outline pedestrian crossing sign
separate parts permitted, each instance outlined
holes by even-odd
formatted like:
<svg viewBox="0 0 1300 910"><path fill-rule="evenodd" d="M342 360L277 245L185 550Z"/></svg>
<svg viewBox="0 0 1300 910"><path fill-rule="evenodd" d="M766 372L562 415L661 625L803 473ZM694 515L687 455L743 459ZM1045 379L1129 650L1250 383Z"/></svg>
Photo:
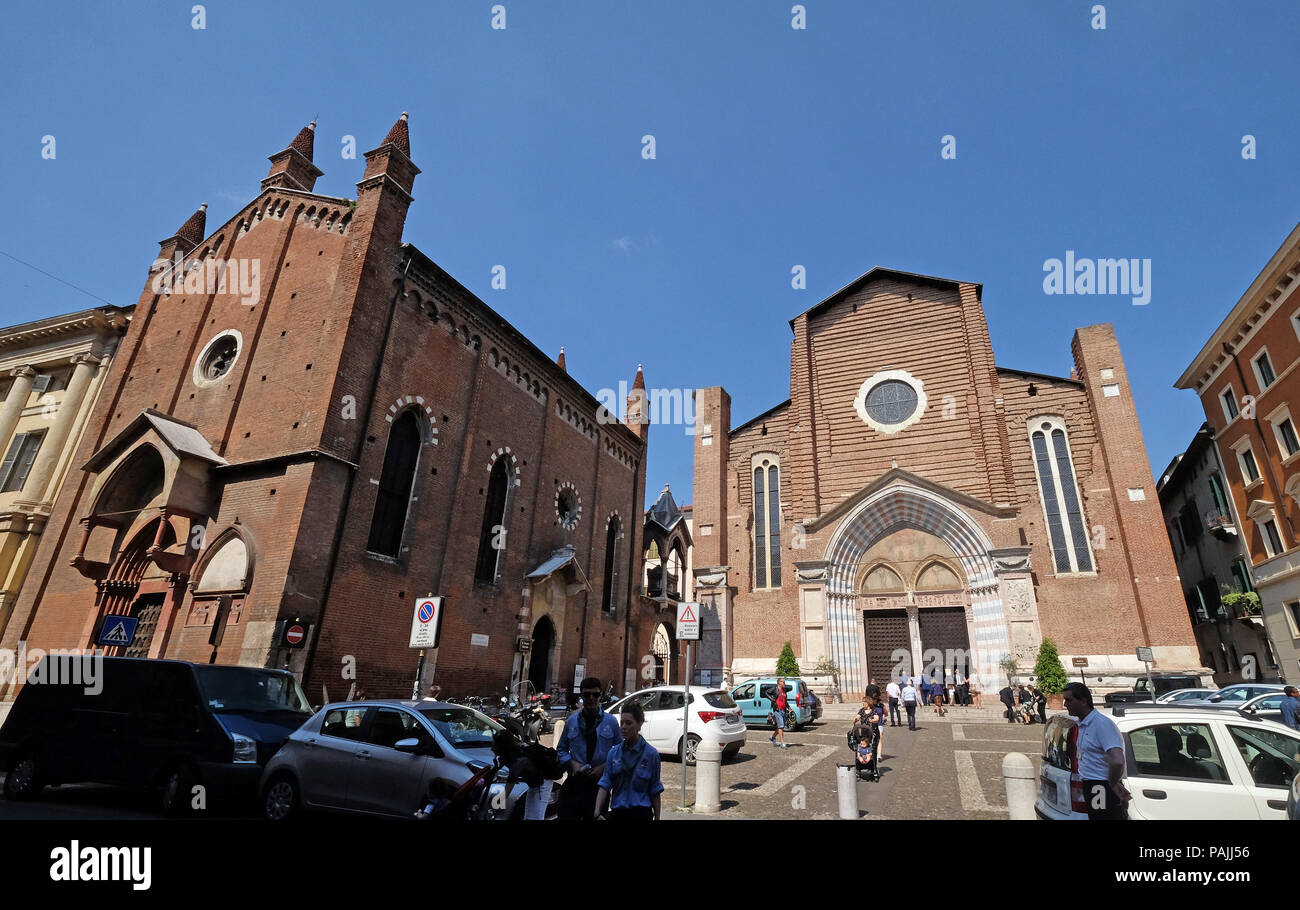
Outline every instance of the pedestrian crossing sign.
<svg viewBox="0 0 1300 910"><path fill-rule="evenodd" d="M102 624L97 644L104 646L129 646L133 641L139 618L122 615L110 615L105 618Z"/></svg>

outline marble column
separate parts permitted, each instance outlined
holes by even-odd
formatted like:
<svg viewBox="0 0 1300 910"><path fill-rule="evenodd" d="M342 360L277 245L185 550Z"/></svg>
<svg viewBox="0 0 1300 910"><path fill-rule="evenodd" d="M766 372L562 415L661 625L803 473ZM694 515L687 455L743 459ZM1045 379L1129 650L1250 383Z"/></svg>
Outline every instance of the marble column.
<svg viewBox="0 0 1300 910"><path fill-rule="evenodd" d="M75 369L52 422L41 443L37 458L24 486L25 491L24 499L36 503L44 502L46 490L64 453L64 448L75 424L95 372L101 362L99 357L85 352L73 358Z"/></svg>
<svg viewBox="0 0 1300 910"><path fill-rule="evenodd" d="M23 365L13 369L10 374L14 381L0 409L0 460L7 453L12 441L13 433L32 390L36 372L31 366Z"/></svg>

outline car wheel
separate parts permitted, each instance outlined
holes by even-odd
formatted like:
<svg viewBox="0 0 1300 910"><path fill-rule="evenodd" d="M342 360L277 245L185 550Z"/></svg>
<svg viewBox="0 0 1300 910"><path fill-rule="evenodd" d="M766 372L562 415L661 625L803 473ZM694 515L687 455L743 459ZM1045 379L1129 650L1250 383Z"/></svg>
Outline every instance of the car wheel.
<svg viewBox="0 0 1300 910"><path fill-rule="evenodd" d="M685 763L688 767L696 765L698 747L701 739L697 734L688 734L686 738Z"/></svg>
<svg viewBox="0 0 1300 910"><path fill-rule="evenodd" d="M6 775L3 790L5 797L11 800L22 800L34 798L42 788L36 751L28 750L19 754Z"/></svg>
<svg viewBox="0 0 1300 910"><path fill-rule="evenodd" d="M180 763L173 766L163 777L160 787L160 807L163 814L170 818L182 817L190 814L193 791L198 782L198 776L191 765Z"/></svg>
<svg viewBox="0 0 1300 910"><path fill-rule="evenodd" d="M263 814L267 820L275 822L286 821L296 816L300 809L300 800L296 782L290 774L279 774L270 781L263 794Z"/></svg>

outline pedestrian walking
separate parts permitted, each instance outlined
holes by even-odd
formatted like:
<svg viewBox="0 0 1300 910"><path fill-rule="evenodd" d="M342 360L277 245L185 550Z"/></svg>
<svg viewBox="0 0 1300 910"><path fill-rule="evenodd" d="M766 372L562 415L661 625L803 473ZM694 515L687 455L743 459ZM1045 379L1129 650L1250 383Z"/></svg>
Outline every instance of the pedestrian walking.
<svg viewBox="0 0 1300 910"><path fill-rule="evenodd" d="M891 680L886 687L889 709L890 726L901 726L901 717L899 703L901 696L901 688L897 682Z"/></svg>
<svg viewBox="0 0 1300 910"><path fill-rule="evenodd" d="M769 697L772 704L772 711L774 731L770 739L773 745L783 749L787 748L785 737L786 713L788 706L784 678L778 678L775 690ZM779 737L780 743L776 742Z"/></svg>
<svg viewBox="0 0 1300 910"><path fill-rule="evenodd" d="M916 731L916 713L919 694L916 688L909 679L908 683L901 691L901 700L907 716L909 730Z"/></svg>
<svg viewBox="0 0 1300 910"><path fill-rule="evenodd" d="M999 691L999 698L1006 708L1005 716L1007 717L1009 723L1015 724L1017 722L1016 715L1016 710L1014 702L1014 691L1009 683L1008 685Z"/></svg>
<svg viewBox="0 0 1300 910"><path fill-rule="evenodd" d="M1090 690L1083 683L1071 682L1064 689L1064 704L1068 713L1077 720L1077 737L1078 773L1081 779L1089 820L1128 820L1127 805L1132 797L1122 781L1125 769L1125 757L1121 735L1114 720L1095 710Z"/></svg>
<svg viewBox="0 0 1300 910"><path fill-rule="evenodd" d="M603 774L608 753L620 741L620 721L600 708L601 681L595 677L585 677L581 685L582 710L568 717L557 744L558 759L568 769L568 776L562 789L557 813L561 819L592 820L599 782Z"/></svg>
<svg viewBox="0 0 1300 910"><path fill-rule="evenodd" d="M979 684L978 679L972 676L968 680L970 703L977 709L982 708L982 693Z"/></svg>
<svg viewBox="0 0 1300 910"><path fill-rule="evenodd" d="M945 716L947 712L944 707L944 701L943 686L937 681L936 677L933 673L930 677L929 688L931 703L934 708L938 716Z"/></svg>
<svg viewBox="0 0 1300 910"><path fill-rule="evenodd" d="M1288 685L1284 690L1284 696L1281 702L1281 717L1284 724L1293 729L1300 730L1300 691L1297 687Z"/></svg>
<svg viewBox="0 0 1300 910"><path fill-rule="evenodd" d="M1039 722L1045 725L1047 722L1046 714L1047 700L1047 696L1040 688L1034 687L1035 704L1039 718Z"/></svg>
<svg viewBox="0 0 1300 910"><path fill-rule="evenodd" d="M602 817L608 805L610 820L635 821L660 820L661 794L664 789L660 772L661 763L659 752L639 735L645 718L643 705L629 699L623 706L619 720L621 741L609 751L602 776L599 780L593 818Z"/></svg>

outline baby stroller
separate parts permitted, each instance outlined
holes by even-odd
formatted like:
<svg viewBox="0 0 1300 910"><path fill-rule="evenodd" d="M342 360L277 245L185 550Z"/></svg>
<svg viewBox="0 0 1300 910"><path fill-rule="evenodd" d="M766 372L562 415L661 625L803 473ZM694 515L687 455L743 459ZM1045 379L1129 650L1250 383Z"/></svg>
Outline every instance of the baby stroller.
<svg viewBox="0 0 1300 910"><path fill-rule="evenodd" d="M859 779L874 782L880 779L879 764L880 730L878 724L857 722L847 734L848 747L854 752L856 771ZM870 751L870 759L864 762L858 751L861 743L865 739Z"/></svg>

